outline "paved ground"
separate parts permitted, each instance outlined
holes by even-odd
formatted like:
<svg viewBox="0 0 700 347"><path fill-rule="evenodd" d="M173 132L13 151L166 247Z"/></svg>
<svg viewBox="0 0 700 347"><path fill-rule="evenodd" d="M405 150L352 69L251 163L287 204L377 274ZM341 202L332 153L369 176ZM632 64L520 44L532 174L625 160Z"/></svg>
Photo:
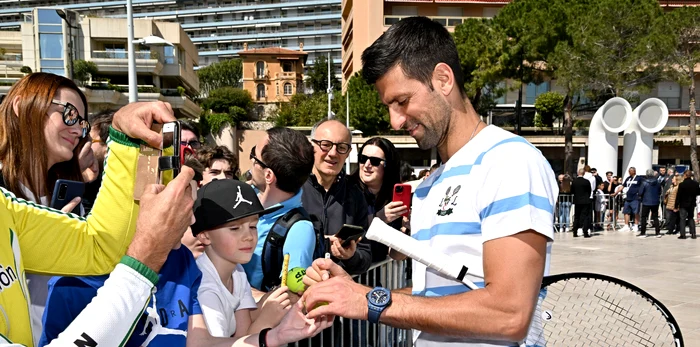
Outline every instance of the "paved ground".
<svg viewBox="0 0 700 347"><path fill-rule="evenodd" d="M696 240L688 239L680 240L674 235L658 238L637 239L632 232L618 232L609 231L598 233L590 239L576 238L570 233L556 233L552 252L553 256L550 270L551 274L580 271L599 273L620 278L634 284L649 293L667 306L679 323L686 346L700 346L700 238Z"/></svg>

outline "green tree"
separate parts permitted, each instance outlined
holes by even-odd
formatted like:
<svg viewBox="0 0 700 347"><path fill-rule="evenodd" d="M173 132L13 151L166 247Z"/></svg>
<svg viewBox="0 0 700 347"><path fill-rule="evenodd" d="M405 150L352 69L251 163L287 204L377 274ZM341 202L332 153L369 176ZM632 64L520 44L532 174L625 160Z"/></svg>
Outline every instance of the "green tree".
<svg viewBox="0 0 700 347"><path fill-rule="evenodd" d="M663 31L671 35L670 40L664 41L673 43L672 54L668 55L667 68L671 78L683 86L687 86L689 90L690 136L690 159L693 172L696 180L700 180L700 167L697 154L697 136L696 131L697 117L695 79L698 74L694 68L700 64L700 7L683 7L669 12L664 16L663 25L669 28Z"/></svg>
<svg viewBox="0 0 700 347"><path fill-rule="evenodd" d="M248 116L254 107L254 103L250 94L247 90L231 87L223 87L209 91L209 96L201 101L201 105L205 111L201 119L203 133L218 133L222 127L228 124L234 125L241 121L249 120Z"/></svg>
<svg viewBox="0 0 700 347"><path fill-rule="evenodd" d="M98 68L97 64L91 61L87 61L81 59L73 61L73 75L74 79L78 81L79 85L84 86L86 82L90 80L92 77L98 73Z"/></svg>
<svg viewBox="0 0 700 347"><path fill-rule="evenodd" d="M273 117L276 126L310 126L327 117L327 95L318 93L313 95L301 94L296 94L292 96L289 102L280 104L275 115Z"/></svg>
<svg viewBox="0 0 700 347"><path fill-rule="evenodd" d="M318 55L313 65L309 66L307 70L305 81L304 81L306 88L311 88L314 94L326 94L328 86L328 61L325 55ZM340 90L341 86L340 82L336 76L335 76L333 67L331 67L331 85L334 91Z"/></svg>
<svg viewBox="0 0 700 347"><path fill-rule="evenodd" d="M552 127L554 119L562 118L564 111L564 101L565 97L561 94L556 92L547 92L542 94L541 94L536 98L535 107L537 114L535 120L536 126L543 127Z"/></svg>
<svg viewBox="0 0 700 347"><path fill-rule="evenodd" d="M242 64L240 59L230 59L211 64L198 70L197 73L200 84L200 91L202 95L206 95L212 90L224 87L233 87L238 88L241 86L242 74Z"/></svg>
<svg viewBox="0 0 700 347"><path fill-rule="evenodd" d="M22 66L20 70L20 72L26 74L30 74L32 73L32 69L28 66Z"/></svg>
<svg viewBox="0 0 700 347"><path fill-rule="evenodd" d="M362 131L365 136L371 136L379 134L385 134L391 130L388 108L382 103L378 93L373 85L368 84L359 70L348 80L347 93L349 93L350 111L350 125L356 129ZM339 114L345 116L344 107L342 107L343 111Z"/></svg>

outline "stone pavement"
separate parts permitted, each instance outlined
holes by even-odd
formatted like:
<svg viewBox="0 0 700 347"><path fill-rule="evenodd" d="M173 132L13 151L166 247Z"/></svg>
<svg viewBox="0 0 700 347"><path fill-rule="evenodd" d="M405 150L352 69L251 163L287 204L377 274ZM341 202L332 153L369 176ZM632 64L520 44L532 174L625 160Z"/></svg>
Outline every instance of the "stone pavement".
<svg viewBox="0 0 700 347"><path fill-rule="evenodd" d="M595 233L593 238L586 239L582 237L574 238L572 233L555 233L550 271L551 274L570 272L590 272L604 274L625 280L641 288L663 303L669 309L680 325L686 346L700 346L700 239L679 240L676 235L665 235L659 239L651 237L642 240L635 237L636 233L628 232L607 231ZM646 232L653 233L653 229Z"/></svg>

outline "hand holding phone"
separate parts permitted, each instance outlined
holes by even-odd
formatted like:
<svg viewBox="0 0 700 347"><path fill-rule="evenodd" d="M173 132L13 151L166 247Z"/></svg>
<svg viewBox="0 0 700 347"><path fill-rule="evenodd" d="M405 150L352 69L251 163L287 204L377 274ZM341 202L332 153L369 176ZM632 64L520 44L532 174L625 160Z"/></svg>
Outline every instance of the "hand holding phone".
<svg viewBox="0 0 700 347"><path fill-rule="evenodd" d="M365 231L362 227L354 225L344 224L338 232L334 236L342 241L341 246L345 248L349 247L351 241L356 241L365 235Z"/></svg>
<svg viewBox="0 0 700 347"><path fill-rule="evenodd" d="M85 183L76 181L58 179L55 184L50 205L50 207L60 210L67 204L75 198L83 196L85 189ZM71 212L75 214L80 214L80 205L77 205Z"/></svg>
<svg viewBox="0 0 700 347"><path fill-rule="evenodd" d="M408 217L410 213L411 202L412 196L412 186L409 184L403 184L399 183L394 186L393 196L392 201L401 202L405 205L408 209L402 216Z"/></svg>

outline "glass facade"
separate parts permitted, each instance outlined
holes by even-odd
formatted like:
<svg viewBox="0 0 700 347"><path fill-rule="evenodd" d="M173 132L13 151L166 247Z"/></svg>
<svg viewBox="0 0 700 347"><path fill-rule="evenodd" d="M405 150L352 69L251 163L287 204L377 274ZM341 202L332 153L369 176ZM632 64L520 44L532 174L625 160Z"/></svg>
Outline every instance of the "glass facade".
<svg viewBox="0 0 700 347"><path fill-rule="evenodd" d="M52 73L59 75L66 76L64 53L63 21L55 9L37 9L37 22L34 24L38 25L39 37L40 65L40 71Z"/></svg>

